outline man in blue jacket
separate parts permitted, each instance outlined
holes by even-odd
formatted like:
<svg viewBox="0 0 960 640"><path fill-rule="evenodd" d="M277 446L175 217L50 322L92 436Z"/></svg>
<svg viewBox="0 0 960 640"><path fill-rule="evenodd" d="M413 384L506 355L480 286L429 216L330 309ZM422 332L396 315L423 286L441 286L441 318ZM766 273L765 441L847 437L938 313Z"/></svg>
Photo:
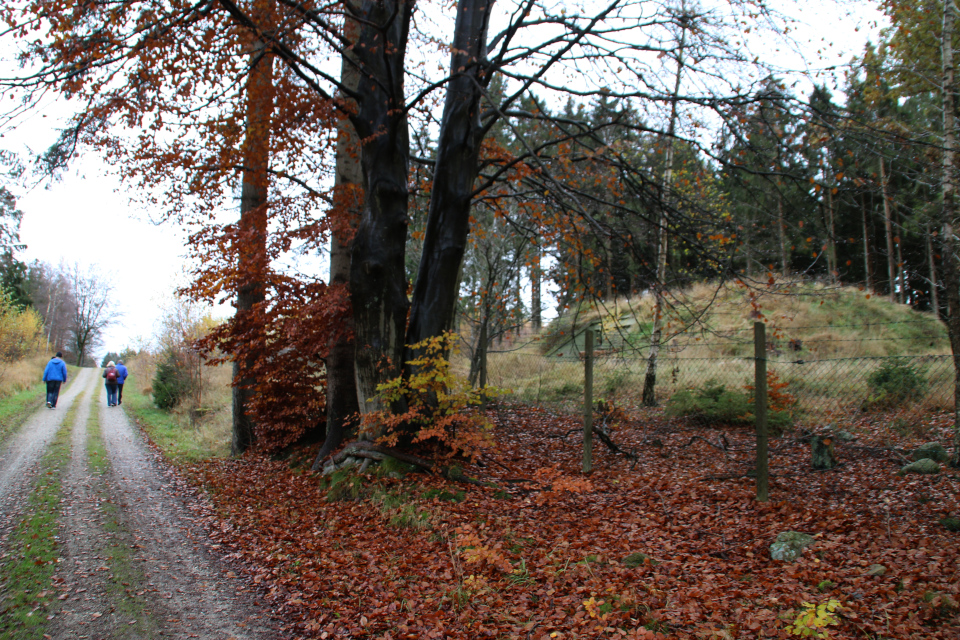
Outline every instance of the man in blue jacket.
<svg viewBox="0 0 960 640"><path fill-rule="evenodd" d="M117 374L118 394L118 400L117 404L122 404L122 395L124 382L129 374L127 369L122 360L118 360L116 367Z"/></svg>
<svg viewBox="0 0 960 640"><path fill-rule="evenodd" d="M51 409L56 408L59 392L61 385L67 381L67 369L62 357L62 352L57 352L55 356L48 362L44 371L43 380L47 386L47 407Z"/></svg>

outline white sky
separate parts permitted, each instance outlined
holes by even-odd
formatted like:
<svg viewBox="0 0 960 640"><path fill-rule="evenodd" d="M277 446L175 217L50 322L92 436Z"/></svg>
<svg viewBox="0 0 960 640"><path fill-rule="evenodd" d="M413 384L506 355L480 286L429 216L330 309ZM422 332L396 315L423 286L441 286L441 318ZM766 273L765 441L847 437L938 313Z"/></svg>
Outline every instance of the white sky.
<svg viewBox="0 0 960 640"><path fill-rule="evenodd" d="M25 213L20 235L28 248L19 256L22 260L99 266L114 281L114 307L124 314L120 323L107 331L100 355L108 351L119 351L153 335L160 305L168 299L182 277L185 265L182 232L173 226L155 226L149 222L151 212L137 210L130 204L118 177L106 175L97 157L85 157L74 163L74 168L60 182L38 187L26 192L13 190L19 198L18 207ZM832 2L825 0L788 6L784 11L801 21L793 34L813 69L847 62L852 55L861 53L868 36L875 41L880 17L874 2ZM5 131L0 139L0 148L24 154L27 145L35 151L47 148L55 139L57 104L48 107L51 118L30 117L17 131ZM804 66L800 56L782 50L783 68L800 68ZM801 94L808 93L809 87L797 86ZM819 58L815 55L818 48L825 53ZM768 55L777 54L766 47Z"/></svg>

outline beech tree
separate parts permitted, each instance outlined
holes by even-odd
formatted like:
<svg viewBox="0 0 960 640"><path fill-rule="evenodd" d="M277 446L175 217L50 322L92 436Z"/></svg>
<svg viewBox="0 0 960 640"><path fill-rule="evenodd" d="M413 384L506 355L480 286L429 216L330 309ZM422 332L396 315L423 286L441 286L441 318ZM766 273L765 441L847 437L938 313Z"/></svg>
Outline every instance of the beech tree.
<svg viewBox="0 0 960 640"><path fill-rule="evenodd" d="M694 127L669 127L671 105L708 110L721 120L738 116L746 105L764 99L752 61L733 44L744 25L774 17L763 4L737 0L710 10L695 8L702 28L691 34L685 73L697 80L679 89L658 79L675 46L679 13L662 4L641 0L616 0L580 7L557 7L533 0L495 4L490 0L458 0L454 20L414 23L417 4L398 0L348 0L340 5L278 1L272 10L266 3L205 0L195 3L126 0L108 5L12 5L2 11L9 35L25 37L25 73L4 83L41 93L48 88L63 91L82 108L51 158L67 159L77 144L101 145L107 156L145 182L163 182L169 217L197 225L191 240L202 262L187 293L199 297L237 296L238 312L245 287L259 288L258 259L244 260L248 244L269 261L262 300L256 292L251 318L289 322L290 302L307 290L329 297L331 287L299 284L274 266L298 241L311 248L328 239L331 228L349 229L349 289L357 400L362 412L378 411L377 384L401 373L413 354L405 347L449 329L456 305L473 201L501 182L511 181L538 199L537 231L545 241L583 255L585 263L595 263L584 234L606 235L608 251L640 248L626 224L612 237L594 210L613 219L637 219L648 229L660 227L664 201L684 268L718 276L730 270L729 246L716 240L733 232L705 202L681 193L664 199L663 182L653 176L648 159L598 133L624 123L586 124L523 108L521 100L536 90L546 99L610 99L633 103L641 117L626 129L675 138L700 153L712 156L711 143ZM410 297L404 268L410 201L411 125L437 131L429 194L421 254ZM337 126L345 118L358 138L362 205L354 229L337 221L345 209L335 207L328 182ZM245 224L221 223L218 208L234 187L268 175L266 251ZM237 331L220 344L232 346L234 362L251 369L268 363L277 344L244 340L243 322L236 322ZM272 92L269 140L255 135L258 103L250 89L271 58L276 66ZM497 122L517 137L518 152L495 154L485 143ZM605 167L610 188L601 193L584 182L582 167ZM493 76L505 78L503 95L483 106ZM538 125L539 141L518 134L523 123ZM359 78L356 84L327 64L334 59ZM308 340L322 348L312 356L325 357L332 340ZM433 52L450 55L438 74ZM265 144L264 152L249 154L254 144ZM357 24L355 37L343 25ZM327 307L347 308L329 299Z"/></svg>

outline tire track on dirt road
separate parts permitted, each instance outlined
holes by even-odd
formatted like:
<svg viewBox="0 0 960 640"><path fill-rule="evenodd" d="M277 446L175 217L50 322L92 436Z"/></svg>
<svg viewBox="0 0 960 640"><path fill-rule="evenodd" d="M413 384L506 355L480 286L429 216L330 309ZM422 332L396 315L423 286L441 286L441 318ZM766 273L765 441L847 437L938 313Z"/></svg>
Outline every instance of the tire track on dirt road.
<svg viewBox="0 0 960 640"><path fill-rule="evenodd" d="M59 529L61 542L60 561L53 579L54 587L62 592L59 598L61 604L45 630L49 638L147 638L154 637L152 619L146 614L142 599L133 592L123 592L116 578L119 572L124 578L133 572L127 564L138 564L130 555L131 546L122 527L108 527L108 511L113 505L105 478L106 461L90 457L101 450L96 422L98 415L92 414L93 398L99 384L94 383L83 390L79 398L71 432L71 458L62 483L62 512ZM118 572L115 551L121 547L125 549L123 570Z"/></svg>
<svg viewBox="0 0 960 640"><path fill-rule="evenodd" d="M277 623L249 585L230 571L227 563L205 546L206 532L191 520L190 499L177 494L174 473L147 444L120 407L106 407L105 393L96 370L82 370L62 396L58 410L42 409L29 419L0 455L0 537L16 525L40 476L45 454L63 427L72 426L69 453L64 449L64 460L59 482L60 499L57 520L48 536L58 533L54 571L47 587L37 584L38 598L47 593L48 604L40 605L26 615L46 616L40 632L53 639L151 640L161 638L199 638L211 640L273 640L281 638ZM68 407L73 407L71 425L62 424Z"/></svg>
<svg viewBox="0 0 960 640"><path fill-rule="evenodd" d="M205 547L206 533L188 518L191 512L186 499L177 493L174 485L175 475L145 443L121 407L106 407L105 394L100 392L99 423L111 471L105 479L111 485L108 490L141 561L143 583L138 590L144 593L157 635L180 638L194 637L221 640L271 640L281 637L266 605L259 602L253 589L228 570L224 561Z"/></svg>
<svg viewBox="0 0 960 640"><path fill-rule="evenodd" d="M0 452L0 529L7 529L11 516L19 512L24 491L31 487L38 462L52 440L68 411L79 394L90 385L95 376L94 370L84 368L60 394L57 408L52 410L44 406L28 419Z"/></svg>

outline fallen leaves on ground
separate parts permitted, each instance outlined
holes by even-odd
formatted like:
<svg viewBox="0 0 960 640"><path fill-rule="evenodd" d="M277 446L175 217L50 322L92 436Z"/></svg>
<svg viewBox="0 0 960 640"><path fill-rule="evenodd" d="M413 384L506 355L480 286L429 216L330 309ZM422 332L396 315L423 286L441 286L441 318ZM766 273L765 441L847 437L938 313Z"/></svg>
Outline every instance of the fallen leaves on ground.
<svg viewBox="0 0 960 640"><path fill-rule="evenodd" d="M753 463L753 434L747 430L673 426L655 416L627 422L613 434L619 446L640 456L636 463L596 445L592 474L580 474L582 443L577 419L525 408L502 408L489 412L496 425L496 448L463 472L492 485L485 488L416 473L399 478L368 478L380 497L330 503L318 477L263 458L208 462L186 469L189 479L208 490L215 511L207 516L212 542L247 564L253 582L267 588L278 613L290 622L292 638L562 638L785 638L806 604L840 601L830 638L960 638L958 536L938 523L943 516L959 516L960 478L951 468L936 476L896 476L901 463L885 430L861 424L857 442L837 447L842 466L822 473L809 468L809 446L794 435L772 440L770 502L756 503L754 480L746 475ZM778 533L791 530L812 534L816 540L795 563L773 561L768 550ZM931 423L926 438L949 442L950 430L944 420ZM870 575L869 568L879 563L887 569L882 575ZM464 491L462 502L442 499ZM730 445L723 450L720 430Z"/></svg>

